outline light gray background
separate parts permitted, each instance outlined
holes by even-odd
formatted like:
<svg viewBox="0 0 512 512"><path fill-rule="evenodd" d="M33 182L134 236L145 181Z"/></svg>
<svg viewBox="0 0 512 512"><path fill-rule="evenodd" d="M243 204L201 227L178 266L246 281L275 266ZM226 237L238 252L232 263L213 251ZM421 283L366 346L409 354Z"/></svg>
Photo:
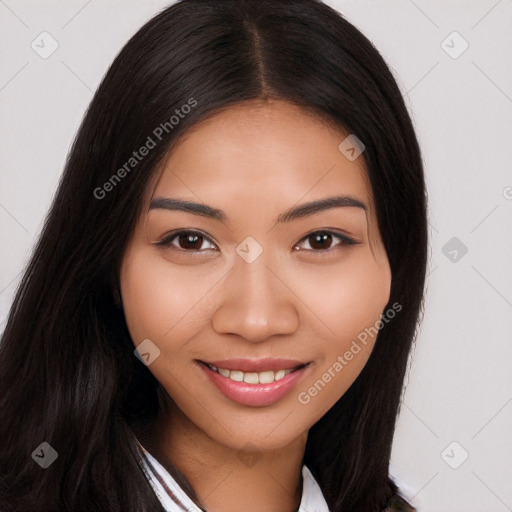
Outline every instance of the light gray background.
<svg viewBox="0 0 512 512"><path fill-rule="evenodd" d="M414 120L423 151L430 201L431 254L425 315L413 356L393 451L392 472L404 493L423 512L498 512L512 510L512 376L512 314L512 137L512 0L434 1L421 0L333 1L326 2L340 11L375 43L394 72ZM167 5L168 1L73 0L59 1L0 0L0 239L0 330L5 322L13 294L53 196L70 145L92 95L117 52L146 20ZM39 36L45 30L59 43L56 51L44 60L31 47L32 41L42 46ZM465 46L464 40L470 45L464 53L453 59Z"/></svg>

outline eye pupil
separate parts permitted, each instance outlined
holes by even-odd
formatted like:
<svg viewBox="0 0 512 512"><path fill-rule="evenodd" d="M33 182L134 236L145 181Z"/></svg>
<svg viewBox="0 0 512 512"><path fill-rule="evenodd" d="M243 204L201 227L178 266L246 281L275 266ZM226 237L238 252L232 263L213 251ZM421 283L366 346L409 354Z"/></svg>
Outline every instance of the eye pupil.
<svg viewBox="0 0 512 512"><path fill-rule="evenodd" d="M198 250L202 247L203 237L199 235L191 233L187 233L185 234L181 234L178 238L180 247L184 249L191 249Z"/></svg>
<svg viewBox="0 0 512 512"><path fill-rule="evenodd" d="M332 235L328 233L317 233L310 236L310 246L314 249L325 249L329 248L332 242Z"/></svg>

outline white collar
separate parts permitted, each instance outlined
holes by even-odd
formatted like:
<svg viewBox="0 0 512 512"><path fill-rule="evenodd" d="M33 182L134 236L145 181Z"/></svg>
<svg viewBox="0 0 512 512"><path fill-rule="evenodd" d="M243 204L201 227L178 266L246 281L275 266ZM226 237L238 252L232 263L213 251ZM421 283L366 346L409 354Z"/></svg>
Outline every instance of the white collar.
<svg viewBox="0 0 512 512"><path fill-rule="evenodd" d="M162 504L166 512L202 512L197 506L188 496L164 467L139 443L145 457L142 462L144 471L157 496ZM311 473L305 465L302 468L303 484L303 488L300 506L298 512L329 512L328 507L318 484Z"/></svg>

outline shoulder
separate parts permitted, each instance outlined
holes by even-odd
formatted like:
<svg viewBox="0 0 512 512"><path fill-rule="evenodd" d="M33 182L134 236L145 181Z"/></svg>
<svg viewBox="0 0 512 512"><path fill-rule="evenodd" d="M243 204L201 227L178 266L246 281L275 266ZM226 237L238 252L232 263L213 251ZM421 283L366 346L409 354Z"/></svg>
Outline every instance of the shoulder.
<svg viewBox="0 0 512 512"><path fill-rule="evenodd" d="M381 511L384 512L415 512L417 508L415 508L410 504L401 496L397 493L393 493L388 502L386 508Z"/></svg>

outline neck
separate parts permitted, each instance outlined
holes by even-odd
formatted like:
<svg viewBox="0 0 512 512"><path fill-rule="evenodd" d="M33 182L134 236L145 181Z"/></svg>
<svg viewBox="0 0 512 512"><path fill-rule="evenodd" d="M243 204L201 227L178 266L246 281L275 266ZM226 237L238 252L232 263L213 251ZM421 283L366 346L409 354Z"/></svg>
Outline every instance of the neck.
<svg viewBox="0 0 512 512"><path fill-rule="evenodd" d="M211 512L238 512L242 510L250 510L270 512L295 512L299 509L302 492L302 464L307 438L307 433L286 446L272 451L259 451L248 443L246 450L237 450L217 442L198 429L176 406L166 409L162 408L155 423L139 433L144 444L163 466L169 468L169 462L180 471L192 488L201 505Z"/></svg>

